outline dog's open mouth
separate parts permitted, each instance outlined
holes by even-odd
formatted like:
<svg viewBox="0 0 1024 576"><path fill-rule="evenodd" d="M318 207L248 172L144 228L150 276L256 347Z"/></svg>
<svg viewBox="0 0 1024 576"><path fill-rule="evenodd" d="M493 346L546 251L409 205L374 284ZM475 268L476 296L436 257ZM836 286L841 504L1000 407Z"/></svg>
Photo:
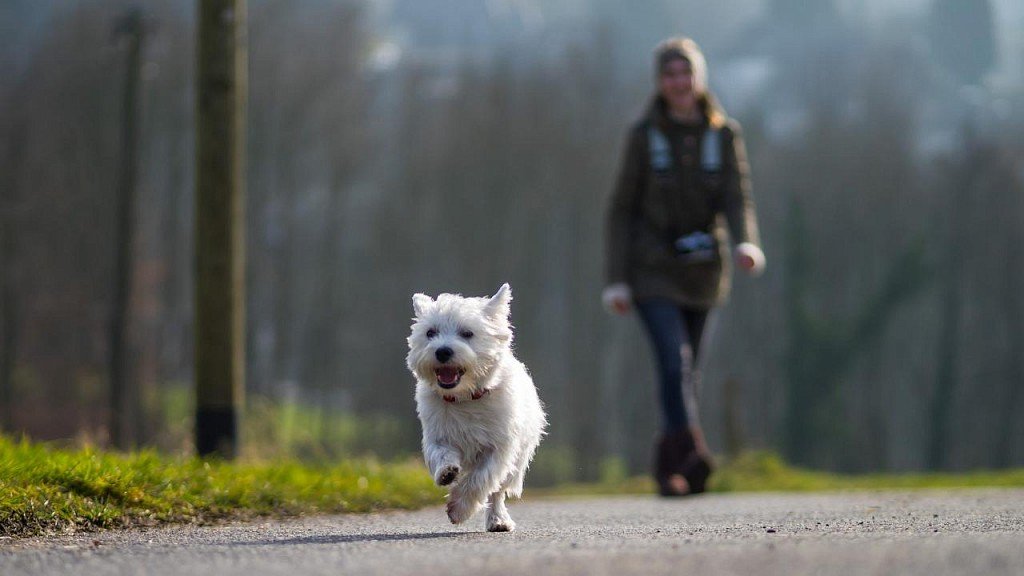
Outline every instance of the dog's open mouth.
<svg viewBox="0 0 1024 576"><path fill-rule="evenodd" d="M445 389L450 389L457 386L465 370L455 366L442 366L435 369L438 385Z"/></svg>

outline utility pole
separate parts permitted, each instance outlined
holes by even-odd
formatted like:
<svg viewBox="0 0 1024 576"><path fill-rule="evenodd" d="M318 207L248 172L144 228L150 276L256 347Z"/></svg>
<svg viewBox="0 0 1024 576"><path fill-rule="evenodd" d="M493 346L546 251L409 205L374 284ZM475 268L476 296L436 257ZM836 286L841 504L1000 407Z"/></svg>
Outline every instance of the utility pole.
<svg viewBox="0 0 1024 576"><path fill-rule="evenodd" d="M245 300L244 271L244 182L247 33L245 0L198 0L199 27L198 31L196 239L196 312L195 323L196 447L199 454L233 458L237 453L237 434L244 387Z"/></svg>
<svg viewBox="0 0 1024 576"><path fill-rule="evenodd" d="M134 440L129 423L136 414L128 413L142 409L128 385L128 331L134 227L135 185L137 166L137 109L140 73L140 57L142 41L142 19L139 9L133 8L122 17L115 28L115 38L125 46L127 52L122 104L121 169L117 192L115 251L115 272L109 329L110 343L109 357L110 431L112 445L119 449L128 449Z"/></svg>

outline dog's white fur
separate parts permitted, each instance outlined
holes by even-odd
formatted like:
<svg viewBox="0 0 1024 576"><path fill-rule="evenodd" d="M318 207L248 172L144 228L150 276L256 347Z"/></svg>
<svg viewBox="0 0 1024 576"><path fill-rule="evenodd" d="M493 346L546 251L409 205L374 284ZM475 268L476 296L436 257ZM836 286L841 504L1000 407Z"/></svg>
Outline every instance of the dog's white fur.
<svg viewBox="0 0 1024 576"><path fill-rule="evenodd" d="M519 497L522 492L525 473L547 425L546 417L533 382L525 366L514 357L512 350L512 328L508 320L512 290L505 283L492 298L475 298L443 293L435 300L424 294L413 295L415 317L408 343L407 366L416 378L417 412L422 425L422 448L427 467L437 485L451 485L447 506L448 517L454 525L463 522L487 505L486 527L488 531L511 531L516 527L505 506L506 497ZM450 389L443 388L437 369L455 366L461 375ZM452 353L450 358L444 358L446 351L437 352L447 347Z"/></svg>

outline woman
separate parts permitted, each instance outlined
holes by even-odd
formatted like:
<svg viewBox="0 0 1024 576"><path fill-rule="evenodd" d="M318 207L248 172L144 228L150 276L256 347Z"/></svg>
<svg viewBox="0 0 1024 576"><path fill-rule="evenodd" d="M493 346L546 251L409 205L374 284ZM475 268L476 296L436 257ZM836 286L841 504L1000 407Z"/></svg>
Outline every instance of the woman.
<svg viewBox="0 0 1024 576"><path fill-rule="evenodd" d="M707 87L705 59L696 43L687 38L673 38L661 43L655 50L656 93L644 117L631 128L617 184L609 206L607 229L607 285L602 296L605 306L619 315L636 308L651 340L657 364L664 426L656 446L654 474L661 495L676 496L702 492L711 469L710 455L696 414L696 368L703 330L710 309L725 302L730 284L728 239L732 241L736 266L750 274L761 274L766 262L759 243L754 205L751 196L745 150L737 123L728 119Z"/></svg>

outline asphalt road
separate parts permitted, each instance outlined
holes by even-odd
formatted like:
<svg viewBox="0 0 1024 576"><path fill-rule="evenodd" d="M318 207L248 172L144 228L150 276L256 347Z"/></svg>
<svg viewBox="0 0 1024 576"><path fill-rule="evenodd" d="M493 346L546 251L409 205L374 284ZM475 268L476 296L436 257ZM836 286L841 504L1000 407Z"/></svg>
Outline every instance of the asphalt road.
<svg viewBox="0 0 1024 576"><path fill-rule="evenodd" d="M42 540L0 540L0 572L1 576L60 574L244 575L367 574L409 575L568 574L591 575L650 574L703 574L770 575L819 574L1024 575L1024 490L961 490L874 493L706 495L671 501L649 497L585 498L513 502L509 510L520 528L512 534L484 533L482 514L459 528L448 525L442 505L415 512L331 516L285 521L206 527L178 527L101 532Z"/></svg>

